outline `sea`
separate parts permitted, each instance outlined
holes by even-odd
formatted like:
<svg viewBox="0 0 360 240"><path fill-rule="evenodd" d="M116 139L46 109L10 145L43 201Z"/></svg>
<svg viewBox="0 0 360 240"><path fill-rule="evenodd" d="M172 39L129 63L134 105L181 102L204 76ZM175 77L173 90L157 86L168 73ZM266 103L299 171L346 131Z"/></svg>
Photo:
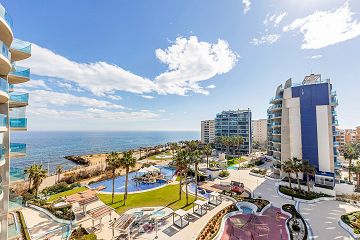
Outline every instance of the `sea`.
<svg viewBox="0 0 360 240"><path fill-rule="evenodd" d="M151 146L184 140L196 140L200 139L200 132L196 131L113 131L109 132L91 131L86 132L84 131L30 131L26 132L11 132L11 142L18 143L26 143L26 157L16 158L11 159L10 173L12 181L24 179L23 172L24 168L35 163L42 164L45 169L51 174L55 171L57 165L61 164L65 170L76 166L76 164L64 158L64 156L73 155L82 155L102 153L107 153L113 151L122 151L144 147Z"/></svg>

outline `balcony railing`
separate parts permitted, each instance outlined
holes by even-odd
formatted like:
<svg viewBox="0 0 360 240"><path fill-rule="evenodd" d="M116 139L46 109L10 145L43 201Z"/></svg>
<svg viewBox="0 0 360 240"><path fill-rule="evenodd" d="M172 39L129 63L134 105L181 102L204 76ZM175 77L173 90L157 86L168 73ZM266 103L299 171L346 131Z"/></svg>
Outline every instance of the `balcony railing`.
<svg viewBox="0 0 360 240"><path fill-rule="evenodd" d="M337 106L338 104L338 99L334 97L332 98L331 99L331 104Z"/></svg>
<svg viewBox="0 0 360 240"><path fill-rule="evenodd" d="M335 141L336 142L333 142L334 147L338 147L339 146L339 142Z"/></svg>
<svg viewBox="0 0 360 240"><path fill-rule="evenodd" d="M6 125L7 121L7 116L4 114L0 114L0 127L4 127L8 126Z"/></svg>
<svg viewBox="0 0 360 240"><path fill-rule="evenodd" d="M331 93L332 96L337 96L337 94L335 90L332 90Z"/></svg>
<svg viewBox="0 0 360 240"><path fill-rule="evenodd" d="M10 95L10 104L13 105L28 105L29 95L28 93L11 92Z"/></svg>
<svg viewBox="0 0 360 240"><path fill-rule="evenodd" d="M5 21L9 26L11 29L13 26L13 22L11 17L3 6L0 3L0 17L4 19Z"/></svg>
<svg viewBox="0 0 360 240"><path fill-rule="evenodd" d="M14 65L13 66L13 67L9 74L9 75L19 77L26 78L30 78L30 69L28 68L18 66Z"/></svg>
<svg viewBox="0 0 360 240"><path fill-rule="evenodd" d="M9 86L7 81L3 78L0 78L0 90L6 93L8 93L8 86Z"/></svg>
<svg viewBox="0 0 360 240"><path fill-rule="evenodd" d="M27 127L27 118L10 118L10 127L14 129L26 129Z"/></svg>
<svg viewBox="0 0 360 240"><path fill-rule="evenodd" d="M333 120L332 125L334 126L338 126L339 124L338 125L338 120Z"/></svg>
<svg viewBox="0 0 360 240"><path fill-rule="evenodd" d="M26 144L20 143L10 143L10 151L11 153L20 154L25 154L26 152Z"/></svg>
<svg viewBox="0 0 360 240"><path fill-rule="evenodd" d="M27 54L31 54L31 43L17 39L15 38L12 43L10 47L10 48Z"/></svg>
<svg viewBox="0 0 360 240"><path fill-rule="evenodd" d="M281 126L281 123L277 122L273 122L272 125L274 127Z"/></svg>
<svg viewBox="0 0 360 240"><path fill-rule="evenodd" d="M268 109L271 110L282 109L282 105L281 104L277 104L272 106Z"/></svg>
<svg viewBox="0 0 360 240"><path fill-rule="evenodd" d="M336 111L332 111L332 116L337 116L337 112Z"/></svg>
<svg viewBox="0 0 360 240"><path fill-rule="evenodd" d="M276 96L272 98L270 98L269 103L278 102L276 101L280 101L284 98L281 96Z"/></svg>
<svg viewBox="0 0 360 240"><path fill-rule="evenodd" d="M5 58L9 59L10 57L10 53L8 48L4 42L0 41L0 49L1 53Z"/></svg>

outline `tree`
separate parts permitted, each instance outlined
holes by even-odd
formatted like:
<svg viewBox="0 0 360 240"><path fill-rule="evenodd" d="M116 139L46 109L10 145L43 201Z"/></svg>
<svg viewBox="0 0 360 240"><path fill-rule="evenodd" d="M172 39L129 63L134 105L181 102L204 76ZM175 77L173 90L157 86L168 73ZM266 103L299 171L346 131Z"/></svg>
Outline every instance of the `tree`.
<svg viewBox="0 0 360 240"><path fill-rule="evenodd" d="M202 154L200 150L196 150L192 152L190 152L190 163L193 164L194 164L195 178L195 199L197 199L198 193L198 165L201 161L202 160L201 157Z"/></svg>
<svg viewBox="0 0 360 240"><path fill-rule="evenodd" d="M173 159L175 155L175 152L178 148L179 147L177 143L175 141L174 143L170 143L170 150L171 148Z"/></svg>
<svg viewBox="0 0 360 240"><path fill-rule="evenodd" d="M55 183L60 182L61 173L63 172L63 166L61 165L57 165L56 168L55 172L57 176L57 181L55 177Z"/></svg>
<svg viewBox="0 0 360 240"><path fill-rule="evenodd" d="M307 187L307 191L310 192L310 176L314 176L316 172L316 168L312 165L310 163L308 160L303 160L303 165L302 163L303 168L302 172L306 175Z"/></svg>
<svg viewBox="0 0 360 240"><path fill-rule="evenodd" d="M298 159L297 157L293 157L292 159L289 159L292 163L293 172L295 173L297 181L299 191L300 190L301 190L300 180L299 175L299 171L300 173L303 169L302 163L302 159Z"/></svg>
<svg viewBox="0 0 360 240"><path fill-rule="evenodd" d="M182 185L183 173L187 168L187 163L188 153L186 150L180 149L182 150L177 151L175 158L175 165L178 173L179 179L179 197L181 200L182 196Z"/></svg>
<svg viewBox="0 0 360 240"><path fill-rule="evenodd" d="M283 171L288 174L289 186L291 188L292 188L291 181L291 173L293 173L294 172L294 168L293 163L290 158L289 160L288 160L283 163L282 164Z"/></svg>
<svg viewBox="0 0 360 240"><path fill-rule="evenodd" d="M230 140L231 143L233 148L239 148L239 154L240 152L240 147L244 142L244 140L242 136L232 136ZM236 154L236 150L234 150L234 154Z"/></svg>
<svg viewBox="0 0 360 240"><path fill-rule="evenodd" d="M357 182L357 186L359 189L360 185L360 162L357 162L355 166L354 166L352 170L353 170L353 171L356 175Z"/></svg>
<svg viewBox="0 0 360 240"><path fill-rule="evenodd" d="M129 150L131 151L128 151L124 152L122 157L120 160L120 166L126 169L126 174L125 189L124 198L124 206L126 203L128 192L128 176L130 167L135 167L136 165L136 158L133 157L133 151Z"/></svg>
<svg viewBox="0 0 360 240"><path fill-rule="evenodd" d="M350 144L346 144L344 150L343 154L345 159L349 160L348 172L349 176L349 182L352 182L351 169L352 171L352 160L358 159L360 155L359 146L358 144L352 143L348 143Z"/></svg>
<svg viewBox="0 0 360 240"><path fill-rule="evenodd" d="M31 185L34 174L34 165L33 165L26 167L24 170L24 175L27 175L29 180L29 185L28 190L30 193L31 187Z"/></svg>
<svg viewBox="0 0 360 240"><path fill-rule="evenodd" d="M208 169L209 167L209 156L211 156L212 152L212 148L210 144L206 144L203 149L203 152L206 157L207 165Z"/></svg>
<svg viewBox="0 0 360 240"><path fill-rule="evenodd" d="M114 191L115 187L116 169L117 169L121 166L120 163L120 154L117 152L111 152L110 155L107 156L106 160L107 168L112 174L112 203L114 203Z"/></svg>
<svg viewBox="0 0 360 240"><path fill-rule="evenodd" d="M42 182L47 176L47 170L43 168L43 165L39 165L35 164L33 166L33 178L32 176L33 181L33 185L35 189L35 196L39 195L38 194L38 191L39 187Z"/></svg>

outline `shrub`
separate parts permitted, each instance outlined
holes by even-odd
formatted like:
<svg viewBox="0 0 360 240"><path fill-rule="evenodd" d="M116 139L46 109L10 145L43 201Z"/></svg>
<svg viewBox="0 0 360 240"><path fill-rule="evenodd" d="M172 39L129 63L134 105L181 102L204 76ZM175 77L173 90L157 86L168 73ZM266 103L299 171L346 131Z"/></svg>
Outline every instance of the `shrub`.
<svg viewBox="0 0 360 240"><path fill-rule="evenodd" d="M296 224L293 224L292 226L292 230L296 232L298 232L302 229Z"/></svg>
<svg viewBox="0 0 360 240"><path fill-rule="evenodd" d="M266 175L267 170L265 169L252 169L250 172L257 174L264 175Z"/></svg>
<svg viewBox="0 0 360 240"><path fill-rule="evenodd" d="M280 185L282 186L279 186L279 191L284 194L289 196L301 199L307 200L311 200L322 197L332 197L332 196L322 193L310 192L312 191L308 192L303 190L295 189L290 189L289 187Z"/></svg>
<svg viewBox="0 0 360 240"><path fill-rule="evenodd" d="M305 240L307 239L308 231L305 221L301 215L297 211L294 205L290 204L286 204L282 206L282 210L283 210L290 213L292 215L289 221L287 221L287 226L290 231L290 238L291 240L295 239L299 239L300 238L295 238L293 232L299 232L301 228L298 225L294 224L290 227L289 224L291 219L299 219L301 223L304 227L305 231L302 239Z"/></svg>
<svg viewBox="0 0 360 240"><path fill-rule="evenodd" d="M228 171L224 170L222 170L221 172L220 170L219 177L223 177L221 178L229 176L230 174Z"/></svg>

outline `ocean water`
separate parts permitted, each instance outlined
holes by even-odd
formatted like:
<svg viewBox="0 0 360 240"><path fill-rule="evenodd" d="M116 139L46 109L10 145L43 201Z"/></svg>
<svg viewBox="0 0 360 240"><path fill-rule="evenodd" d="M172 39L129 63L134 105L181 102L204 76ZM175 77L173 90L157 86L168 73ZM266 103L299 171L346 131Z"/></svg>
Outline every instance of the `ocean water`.
<svg viewBox="0 0 360 240"><path fill-rule="evenodd" d="M136 131L132 132L128 131L98 132L60 132L31 131L27 132L11 132L11 142L22 143L27 144L26 148L27 156L22 158L11 158L11 176L13 180L23 179L23 169L28 166L34 163L42 163L47 170L49 168L50 173L53 172L58 164L62 164L65 169L69 169L77 164L63 158L64 156L71 155L82 155L100 153L105 153L113 151L122 151L141 147L150 146L171 142L185 140L193 140L200 139L200 133L195 131Z"/></svg>

